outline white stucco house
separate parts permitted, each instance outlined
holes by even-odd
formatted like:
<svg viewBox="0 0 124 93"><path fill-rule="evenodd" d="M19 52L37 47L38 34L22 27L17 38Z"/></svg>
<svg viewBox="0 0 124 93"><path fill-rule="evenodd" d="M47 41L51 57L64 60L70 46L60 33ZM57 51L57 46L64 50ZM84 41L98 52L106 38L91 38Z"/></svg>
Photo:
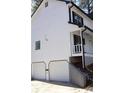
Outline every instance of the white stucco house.
<svg viewBox="0 0 124 93"><path fill-rule="evenodd" d="M31 45L32 65L32 78L35 79L53 81L74 82L83 87L84 86L86 85L86 78L84 74L81 73L83 73L83 69L88 65L93 63L93 22L92 18L91 18L77 6L72 2L68 0L43 0L36 12L32 15L31 23L32 35Z"/></svg>

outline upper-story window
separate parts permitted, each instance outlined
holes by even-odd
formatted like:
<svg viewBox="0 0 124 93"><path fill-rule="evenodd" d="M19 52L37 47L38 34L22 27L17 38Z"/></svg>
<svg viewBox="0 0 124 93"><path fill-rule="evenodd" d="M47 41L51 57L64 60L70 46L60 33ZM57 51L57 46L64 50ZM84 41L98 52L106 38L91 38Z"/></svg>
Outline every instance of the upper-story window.
<svg viewBox="0 0 124 93"><path fill-rule="evenodd" d="M35 50L39 50L40 48L40 41L36 41L35 44Z"/></svg>
<svg viewBox="0 0 124 93"><path fill-rule="evenodd" d="M45 5L45 7L48 7L48 2L46 2Z"/></svg>
<svg viewBox="0 0 124 93"><path fill-rule="evenodd" d="M84 26L83 25L83 18L74 12L72 12L73 18L73 23L79 26L80 27Z"/></svg>

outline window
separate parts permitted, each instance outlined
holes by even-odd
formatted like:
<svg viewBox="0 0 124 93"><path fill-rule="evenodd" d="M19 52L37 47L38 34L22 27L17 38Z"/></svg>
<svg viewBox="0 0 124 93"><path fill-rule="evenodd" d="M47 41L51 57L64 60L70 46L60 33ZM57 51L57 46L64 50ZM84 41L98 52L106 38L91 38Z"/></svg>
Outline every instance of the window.
<svg viewBox="0 0 124 93"><path fill-rule="evenodd" d="M40 48L40 41L36 41L35 44L35 50L39 50Z"/></svg>
<svg viewBox="0 0 124 93"><path fill-rule="evenodd" d="M46 8L48 6L48 2L46 2L45 5Z"/></svg>
<svg viewBox="0 0 124 93"><path fill-rule="evenodd" d="M73 35L74 41L73 53L81 53L81 37L77 35Z"/></svg>
<svg viewBox="0 0 124 93"><path fill-rule="evenodd" d="M83 18L79 16L79 15L74 12L72 12L73 16L73 23L79 26L80 27L84 26L83 25Z"/></svg>
<svg viewBox="0 0 124 93"><path fill-rule="evenodd" d="M81 40L80 36L76 35L72 35L74 36L74 45L81 44Z"/></svg>

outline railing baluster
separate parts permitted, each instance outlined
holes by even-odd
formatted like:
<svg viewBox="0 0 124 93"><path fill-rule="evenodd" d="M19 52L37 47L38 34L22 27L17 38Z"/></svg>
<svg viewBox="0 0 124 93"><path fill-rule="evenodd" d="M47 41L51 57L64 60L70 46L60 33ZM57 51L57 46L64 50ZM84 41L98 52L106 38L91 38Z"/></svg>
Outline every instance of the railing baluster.
<svg viewBox="0 0 124 93"><path fill-rule="evenodd" d="M72 49L73 47L73 53L75 54L76 53L80 53L81 51L81 44L76 44L78 45L73 45Z"/></svg>

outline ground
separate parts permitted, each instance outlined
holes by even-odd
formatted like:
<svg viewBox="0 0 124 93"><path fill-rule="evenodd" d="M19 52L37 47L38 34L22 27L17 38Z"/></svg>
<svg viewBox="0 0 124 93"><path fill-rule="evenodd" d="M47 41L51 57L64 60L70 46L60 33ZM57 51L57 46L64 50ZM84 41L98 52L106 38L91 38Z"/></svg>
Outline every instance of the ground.
<svg viewBox="0 0 124 93"><path fill-rule="evenodd" d="M32 89L32 93L94 93L92 91L92 87L89 86L83 89L84 88L79 88L79 87L73 84L68 83L56 82L51 82L37 81L31 81Z"/></svg>

